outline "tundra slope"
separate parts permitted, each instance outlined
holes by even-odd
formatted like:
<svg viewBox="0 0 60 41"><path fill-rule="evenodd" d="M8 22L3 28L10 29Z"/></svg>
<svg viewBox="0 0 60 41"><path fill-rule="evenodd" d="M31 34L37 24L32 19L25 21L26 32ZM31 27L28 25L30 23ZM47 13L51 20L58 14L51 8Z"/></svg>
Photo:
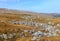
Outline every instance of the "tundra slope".
<svg viewBox="0 0 60 41"><path fill-rule="evenodd" d="M60 41L59 37L60 38L60 21L59 20L60 20L60 18L57 17L55 17L49 14L46 14L46 15L45 14L35 14L30 12L30 13L27 13L27 14L25 12L22 14L22 13L18 14L18 11L17 14L15 13L16 11L14 12L11 10L11 11L10 10L7 10L7 11L5 10L5 12L0 14L0 39L1 41L24 41L25 40L25 41ZM10 11L9 13L8 11ZM4 9L2 11L3 11ZM13 12L13 13L12 12ZM30 13L31 13L31 14ZM44 16L44 17L43 17Z"/></svg>

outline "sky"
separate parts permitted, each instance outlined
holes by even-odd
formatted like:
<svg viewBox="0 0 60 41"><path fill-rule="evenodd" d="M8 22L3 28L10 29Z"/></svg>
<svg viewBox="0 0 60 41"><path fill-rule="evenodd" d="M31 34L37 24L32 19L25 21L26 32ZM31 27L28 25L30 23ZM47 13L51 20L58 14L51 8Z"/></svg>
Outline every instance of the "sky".
<svg viewBox="0 0 60 41"><path fill-rule="evenodd" d="M44 13L60 13L60 0L0 0L0 8L3 8L14 9L27 11L39 12Z"/></svg>

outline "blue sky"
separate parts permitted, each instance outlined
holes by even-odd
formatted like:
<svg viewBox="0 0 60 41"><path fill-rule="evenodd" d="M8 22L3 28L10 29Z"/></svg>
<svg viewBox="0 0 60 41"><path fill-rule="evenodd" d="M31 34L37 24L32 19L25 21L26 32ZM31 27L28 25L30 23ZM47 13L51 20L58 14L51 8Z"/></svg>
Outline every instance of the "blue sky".
<svg viewBox="0 0 60 41"><path fill-rule="evenodd" d="M37 12L50 13L60 13L60 0L0 0L0 8L5 8L14 9L21 10L30 11Z"/></svg>

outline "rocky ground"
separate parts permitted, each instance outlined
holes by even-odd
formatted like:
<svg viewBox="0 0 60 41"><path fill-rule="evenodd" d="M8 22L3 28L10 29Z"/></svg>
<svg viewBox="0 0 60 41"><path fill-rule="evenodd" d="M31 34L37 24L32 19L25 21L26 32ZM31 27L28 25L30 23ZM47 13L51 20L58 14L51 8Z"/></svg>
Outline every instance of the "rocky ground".
<svg viewBox="0 0 60 41"><path fill-rule="evenodd" d="M52 17L53 18L47 17L42 17L38 15L22 14L0 14L0 41L60 41L60 18Z"/></svg>

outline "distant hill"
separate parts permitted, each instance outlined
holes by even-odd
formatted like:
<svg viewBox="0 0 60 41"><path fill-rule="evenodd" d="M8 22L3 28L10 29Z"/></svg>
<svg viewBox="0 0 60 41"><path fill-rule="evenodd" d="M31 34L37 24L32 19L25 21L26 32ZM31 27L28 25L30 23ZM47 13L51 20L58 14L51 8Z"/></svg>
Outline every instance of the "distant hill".
<svg viewBox="0 0 60 41"><path fill-rule="evenodd" d="M60 13L53 13L52 15L55 17L60 17Z"/></svg>
<svg viewBox="0 0 60 41"><path fill-rule="evenodd" d="M49 13L51 14L46 13L42 13L32 12L20 10L16 10L3 8L0 8L0 14L29 14L34 15L38 15L42 17L60 17L60 14L54 13Z"/></svg>

